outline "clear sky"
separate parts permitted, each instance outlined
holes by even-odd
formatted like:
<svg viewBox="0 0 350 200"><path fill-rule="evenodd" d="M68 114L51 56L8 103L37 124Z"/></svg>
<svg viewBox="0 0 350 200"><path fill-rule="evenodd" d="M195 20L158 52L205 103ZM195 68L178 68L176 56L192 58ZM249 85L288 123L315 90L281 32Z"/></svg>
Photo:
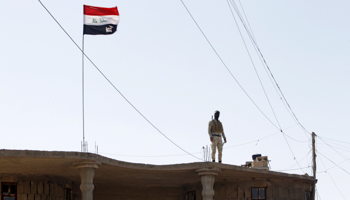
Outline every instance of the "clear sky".
<svg viewBox="0 0 350 200"><path fill-rule="evenodd" d="M215 110L221 110L221 116L228 142L224 147L223 163L239 166L252 159L250 155L258 153L269 157L271 170L297 174L312 173L310 132L317 133L317 171L319 199L346 199L350 172L350 138L348 125L350 121L350 36L350 2L345 0L333 1L250 1L241 2L258 45L274 77L298 120L308 131L301 128L286 107L277 92L235 12L236 20L243 35L253 61L253 66L226 1L193 0L184 2L214 48L238 82L229 73L197 27L180 0L144 0L122 1L92 0L76 1L64 0L56 1L42 0L42 2L78 45L82 47L83 4L105 7L119 6L120 22L116 34L107 36L85 36L85 53L118 89L147 119L176 144L196 157L188 155L168 140L139 115L93 66L89 61L85 58L85 135L89 145L89 152L95 152L95 141L101 155L122 161L155 164L170 164L200 162L203 156L202 147L210 144L207 128L208 123ZM0 12L2 26L0 48L0 119L0 149L14 149L79 151L83 135L82 126L82 53L56 23L38 1L32 0L3 1ZM257 71L270 102L270 106L258 78ZM243 10L236 1L243 15ZM285 134L280 133L280 126Z"/></svg>

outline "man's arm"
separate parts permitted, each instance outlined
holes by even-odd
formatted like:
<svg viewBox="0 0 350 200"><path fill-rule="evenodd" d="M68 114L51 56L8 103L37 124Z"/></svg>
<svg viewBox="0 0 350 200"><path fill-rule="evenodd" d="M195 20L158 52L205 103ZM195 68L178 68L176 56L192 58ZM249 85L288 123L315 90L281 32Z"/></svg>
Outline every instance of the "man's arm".
<svg viewBox="0 0 350 200"><path fill-rule="evenodd" d="M211 142L213 142L212 134L211 129L212 123L210 120L208 127L208 132Z"/></svg>
<svg viewBox="0 0 350 200"><path fill-rule="evenodd" d="M224 142L227 143L226 137L222 126L222 131L223 129L222 134L222 135L224 139Z"/></svg>

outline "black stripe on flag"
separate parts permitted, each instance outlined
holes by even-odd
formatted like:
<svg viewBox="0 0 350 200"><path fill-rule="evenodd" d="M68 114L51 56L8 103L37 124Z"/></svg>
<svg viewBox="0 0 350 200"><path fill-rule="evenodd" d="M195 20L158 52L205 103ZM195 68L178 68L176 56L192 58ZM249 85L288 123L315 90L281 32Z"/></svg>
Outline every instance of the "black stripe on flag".
<svg viewBox="0 0 350 200"><path fill-rule="evenodd" d="M112 24L108 24L99 26L85 25L84 23L84 34L93 35L99 35L103 34L104 35L109 34L113 34L117 29L117 25Z"/></svg>

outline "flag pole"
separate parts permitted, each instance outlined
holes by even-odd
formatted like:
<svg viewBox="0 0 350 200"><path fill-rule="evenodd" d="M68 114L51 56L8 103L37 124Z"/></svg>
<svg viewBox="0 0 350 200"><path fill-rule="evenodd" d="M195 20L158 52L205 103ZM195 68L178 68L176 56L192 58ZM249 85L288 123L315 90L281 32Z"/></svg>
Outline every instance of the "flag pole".
<svg viewBox="0 0 350 200"><path fill-rule="evenodd" d="M84 83L84 34L83 32L82 43L82 120L83 138L82 151L85 152L86 152L85 141L85 117L84 110L85 112L84 97L84 86L85 88Z"/></svg>

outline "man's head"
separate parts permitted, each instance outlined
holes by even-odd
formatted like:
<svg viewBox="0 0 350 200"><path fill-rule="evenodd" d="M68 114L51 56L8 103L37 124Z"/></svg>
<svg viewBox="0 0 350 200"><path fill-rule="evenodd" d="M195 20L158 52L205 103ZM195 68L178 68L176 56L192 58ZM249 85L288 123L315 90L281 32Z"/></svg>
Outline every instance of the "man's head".
<svg viewBox="0 0 350 200"><path fill-rule="evenodd" d="M217 109L214 114L215 119L218 120L218 119L220 115L220 113Z"/></svg>

